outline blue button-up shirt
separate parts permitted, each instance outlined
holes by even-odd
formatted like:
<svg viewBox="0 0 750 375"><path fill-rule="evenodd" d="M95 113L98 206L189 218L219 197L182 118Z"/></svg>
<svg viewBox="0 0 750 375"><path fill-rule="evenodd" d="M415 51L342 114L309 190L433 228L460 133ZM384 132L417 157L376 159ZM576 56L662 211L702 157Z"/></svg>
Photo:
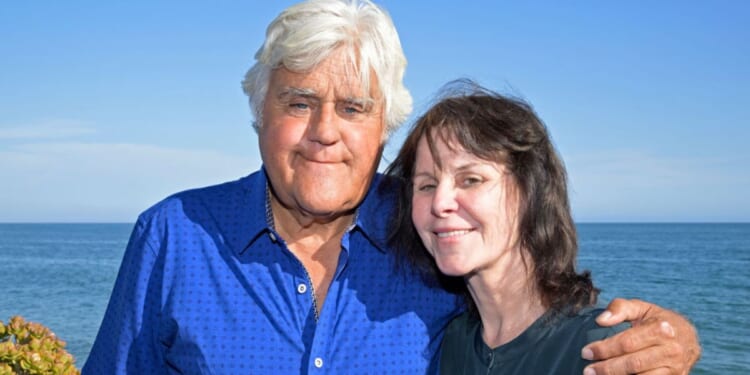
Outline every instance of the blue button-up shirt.
<svg viewBox="0 0 750 375"><path fill-rule="evenodd" d="M393 256L384 245L385 232L393 197L377 188L382 178L378 175L358 211L356 222L343 237L338 265L319 316L316 320L312 287L306 271L273 227L272 218L268 211L266 176L262 170L237 181L176 194L155 205L139 217L125 254L102 325L83 371L84 375L125 374L416 374L436 371L436 354L445 325L463 309L458 297L442 290L425 285L417 275L395 269Z"/></svg>

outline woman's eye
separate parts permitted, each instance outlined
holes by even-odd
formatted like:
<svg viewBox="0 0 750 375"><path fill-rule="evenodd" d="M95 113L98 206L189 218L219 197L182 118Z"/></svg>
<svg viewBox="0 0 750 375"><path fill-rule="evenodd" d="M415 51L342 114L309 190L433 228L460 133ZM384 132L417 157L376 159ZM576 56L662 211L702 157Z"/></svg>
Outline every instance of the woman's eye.
<svg viewBox="0 0 750 375"><path fill-rule="evenodd" d="M462 180L462 185L467 187L476 185L481 183L482 181L480 178L476 177L467 177Z"/></svg>
<svg viewBox="0 0 750 375"><path fill-rule="evenodd" d="M436 186L435 184L422 184L417 186L417 190L421 192L426 192L434 190Z"/></svg>

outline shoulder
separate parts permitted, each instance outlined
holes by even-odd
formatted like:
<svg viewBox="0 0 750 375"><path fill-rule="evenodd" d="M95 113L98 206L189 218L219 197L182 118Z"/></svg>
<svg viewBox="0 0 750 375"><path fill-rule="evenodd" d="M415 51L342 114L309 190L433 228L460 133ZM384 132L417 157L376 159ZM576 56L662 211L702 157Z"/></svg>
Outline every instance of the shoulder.
<svg viewBox="0 0 750 375"><path fill-rule="evenodd" d="M443 342L445 346L451 346L455 345L461 347L468 344L474 340L475 334L479 326L479 321L468 312L463 312L451 321L446 328Z"/></svg>
<svg viewBox="0 0 750 375"><path fill-rule="evenodd" d="M249 175L236 180L224 182L213 185L185 190L171 195L149 208L145 213L165 208L178 202L185 202L200 201L207 205L215 204L219 204L225 199L236 199L240 196L253 193L258 194L264 193L265 183L263 171L257 171Z"/></svg>
<svg viewBox="0 0 750 375"><path fill-rule="evenodd" d="M219 184L186 190L170 195L147 209L139 215L139 220L148 221L159 218L167 218L186 214L188 210L197 208L198 205L205 209L224 206L231 207L243 199L248 195L257 195L263 193L263 189L254 188L255 181L262 177L262 172L258 171L248 176L232 181L224 182Z"/></svg>
<svg viewBox="0 0 750 375"><path fill-rule="evenodd" d="M171 195L155 204L141 213L138 217L134 230L134 235L140 234L155 238L164 238L172 229L199 226L204 227L212 225L224 226L228 223L238 221L238 216L259 216L261 221L265 221L264 199L265 187L265 177L263 171L257 171L248 176L236 180L209 186L182 191Z"/></svg>

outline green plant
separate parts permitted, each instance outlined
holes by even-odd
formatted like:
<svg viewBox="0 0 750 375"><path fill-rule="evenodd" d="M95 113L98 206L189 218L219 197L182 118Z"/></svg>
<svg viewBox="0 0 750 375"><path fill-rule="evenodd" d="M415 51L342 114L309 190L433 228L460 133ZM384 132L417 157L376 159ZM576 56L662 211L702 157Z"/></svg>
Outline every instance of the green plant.
<svg viewBox="0 0 750 375"><path fill-rule="evenodd" d="M79 375L80 371L74 366L75 358L65 350L66 343L58 338L46 326L32 322L26 322L21 316L13 316L9 321L7 325L0 321L0 375Z"/></svg>

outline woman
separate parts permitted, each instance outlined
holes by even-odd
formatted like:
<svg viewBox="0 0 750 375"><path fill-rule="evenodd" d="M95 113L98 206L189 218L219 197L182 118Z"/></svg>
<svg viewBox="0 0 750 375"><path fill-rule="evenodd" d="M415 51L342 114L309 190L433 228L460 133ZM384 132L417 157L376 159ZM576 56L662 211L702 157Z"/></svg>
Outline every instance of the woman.
<svg viewBox="0 0 750 375"><path fill-rule="evenodd" d="M437 270L460 281L469 309L448 326L441 349L440 369L443 374L580 374L589 362L581 359L580 350L585 344L614 334L627 327L601 328L594 319L603 309L594 308L599 291L593 285L589 272L577 273L576 268L577 239L568 201L565 169L552 144L544 125L526 103L488 91L469 82L453 83L464 91L444 97L418 120L388 172L403 182L399 213L393 223L391 242L405 259L424 271L426 277L437 276Z"/></svg>

